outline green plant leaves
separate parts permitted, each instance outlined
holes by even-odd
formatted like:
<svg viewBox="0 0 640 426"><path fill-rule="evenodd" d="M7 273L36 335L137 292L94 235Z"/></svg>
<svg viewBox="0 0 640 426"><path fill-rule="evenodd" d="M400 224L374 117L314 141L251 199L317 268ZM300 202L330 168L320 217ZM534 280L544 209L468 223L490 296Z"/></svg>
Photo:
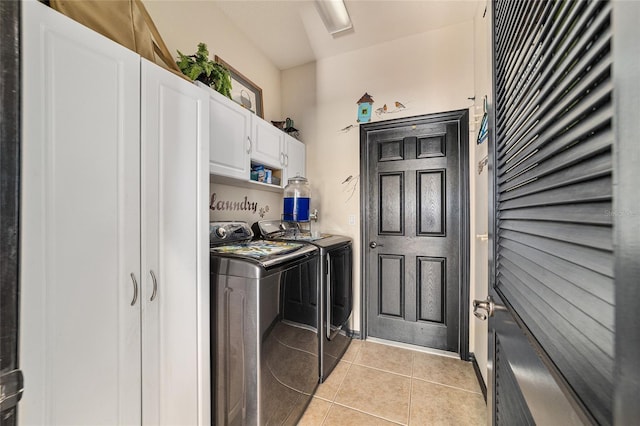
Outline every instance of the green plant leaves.
<svg viewBox="0 0 640 426"><path fill-rule="evenodd" d="M178 50L178 59L176 63L182 72L191 79L203 82L225 96L231 98L231 78L228 70L220 64L214 62L209 59L209 53L205 43L199 43L197 52L193 55L185 55Z"/></svg>

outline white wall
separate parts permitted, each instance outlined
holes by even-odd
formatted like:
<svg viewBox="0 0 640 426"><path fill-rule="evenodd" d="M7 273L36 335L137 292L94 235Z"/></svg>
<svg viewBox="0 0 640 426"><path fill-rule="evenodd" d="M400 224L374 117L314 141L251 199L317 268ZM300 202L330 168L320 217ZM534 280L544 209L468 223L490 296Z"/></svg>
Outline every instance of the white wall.
<svg viewBox="0 0 640 426"><path fill-rule="evenodd" d="M351 52L282 72L282 95L283 115L294 119L307 147L307 173L312 189L312 207L320 210L320 227L322 231L348 235L354 239L355 307L351 327L360 331L360 200L359 185L351 186L341 183L349 176L358 177L360 168L359 133L357 126L357 102L366 91L374 98L374 110L387 104L390 111L397 100L406 106L406 110L377 117L374 113L372 121L469 108L473 103L466 98L474 96L473 21L464 23ZM348 215L355 215L356 221L353 226L348 223ZM339 130L349 125L355 125L354 129L344 133Z"/></svg>
<svg viewBox="0 0 640 426"><path fill-rule="evenodd" d="M156 25L171 54L177 57L176 49L185 54L193 54L197 49L198 43L203 42L207 44L212 61L216 54L263 90L264 118L268 120L281 120L281 101L280 70L253 44L242 33L213 2L202 1L154 0L144 0L145 5Z"/></svg>

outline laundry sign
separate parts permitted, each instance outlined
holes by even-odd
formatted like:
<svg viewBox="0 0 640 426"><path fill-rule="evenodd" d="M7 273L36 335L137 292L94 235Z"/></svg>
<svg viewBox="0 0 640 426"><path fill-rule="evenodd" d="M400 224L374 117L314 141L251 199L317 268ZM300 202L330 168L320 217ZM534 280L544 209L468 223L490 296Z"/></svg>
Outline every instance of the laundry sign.
<svg viewBox="0 0 640 426"><path fill-rule="evenodd" d="M215 192L211 194L210 201L210 210L215 211L237 211L250 212L255 214L258 210L258 202L249 200L249 198L246 194L243 199L237 200L226 200L218 198L218 194ZM269 207L266 206L267 212Z"/></svg>
<svg viewBox="0 0 640 426"><path fill-rule="evenodd" d="M281 213L282 197L281 193L265 191L259 189L249 188L244 188L211 182L209 194L209 221L241 221L252 222L265 219L270 220L279 219Z"/></svg>

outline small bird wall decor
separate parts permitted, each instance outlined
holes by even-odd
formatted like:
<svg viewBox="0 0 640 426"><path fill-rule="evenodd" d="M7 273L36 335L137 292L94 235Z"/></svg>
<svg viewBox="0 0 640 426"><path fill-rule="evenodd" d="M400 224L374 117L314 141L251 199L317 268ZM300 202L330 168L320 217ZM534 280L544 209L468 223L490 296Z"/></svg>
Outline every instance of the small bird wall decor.
<svg viewBox="0 0 640 426"><path fill-rule="evenodd" d="M406 107L402 102L398 101L394 101L393 105L395 106L393 108L389 108L387 104L386 103L381 107L376 109L375 112L378 117L380 117L385 114L393 113L397 113L405 109L406 109Z"/></svg>

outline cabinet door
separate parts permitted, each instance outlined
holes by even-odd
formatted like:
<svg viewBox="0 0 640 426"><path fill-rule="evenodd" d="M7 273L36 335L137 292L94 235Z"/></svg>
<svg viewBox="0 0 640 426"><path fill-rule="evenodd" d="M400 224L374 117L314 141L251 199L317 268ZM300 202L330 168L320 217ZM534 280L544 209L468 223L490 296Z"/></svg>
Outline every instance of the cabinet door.
<svg viewBox="0 0 640 426"><path fill-rule="evenodd" d="M151 425L210 425L209 371L208 220L208 190L209 96L204 90L143 59L142 67L142 316L143 423Z"/></svg>
<svg viewBox="0 0 640 426"><path fill-rule="evenodd" d="M26 0L23 4L23 147L22 172L20 353L26 388L19 410L19 423L24 424L89 424L94 425L139 424L141 420L140 387L140 298L133 280L140 284L139 71L139 56L38 2Z"/></svg>
<svg viewBox="0 0 640 426"><path fill-rule="evenodd" d="M285 159L286 169L286 179L293 177L298 176L306 177L306 168L305 164L306 160L306 148L304 144L296 139L288 135L285 136L287 148ZM286 185L286 180L283 184Z"/></svg>
<svg viewBox="0 0 640 426"><path fill-rule="evenodd" d="M254 141L251 153L251 160L276 169L284 169L284 133L273 125L257 117L253 117Z"/></svg>
<svg viewBox="0 0 640 426"><path fill-rule="evenodd" d="M244 180L249 180L250 172L251 130L251 112L211 89L199 83L197 84L208 92L210 98L209 102L210 154L209 173Z"/></svg>

